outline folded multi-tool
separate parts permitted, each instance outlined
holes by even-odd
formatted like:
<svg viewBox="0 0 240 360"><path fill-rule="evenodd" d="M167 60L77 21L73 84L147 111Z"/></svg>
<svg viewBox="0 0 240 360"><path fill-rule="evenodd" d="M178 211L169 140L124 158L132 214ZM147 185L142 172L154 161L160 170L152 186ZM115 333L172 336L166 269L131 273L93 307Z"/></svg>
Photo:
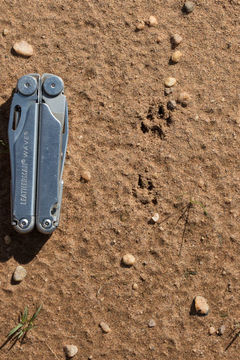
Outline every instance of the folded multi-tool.
<svg viewBox="0 0 240 360"><path fill-rule="evenodd" d="M62 195L63 183L62 177L68 136L68 115L67 102L64 93L64 84L60 77L50 74L44 74L42 77L38 74L30 74L19 78L10 109L9 129L8 130L11 166L11 218L12 224L17 231L22 233L26 233L32 230L35 226L42 233L49 234L53 232L58 225L60 213Z"/></svg>

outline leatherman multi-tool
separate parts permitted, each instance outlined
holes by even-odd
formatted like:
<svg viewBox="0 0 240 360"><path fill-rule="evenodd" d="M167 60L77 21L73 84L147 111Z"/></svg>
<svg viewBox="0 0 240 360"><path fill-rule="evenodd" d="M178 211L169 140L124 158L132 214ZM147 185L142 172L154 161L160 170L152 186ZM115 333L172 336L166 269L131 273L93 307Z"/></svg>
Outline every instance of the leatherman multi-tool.
<svg viewBox="0 0 240 360"><path fill-rule="evenodd" d="M44 74L42 77L37 74L30 74L24 76L19 79L17 85L12 101L10 112L9 128L8 130L11 166L11 218L12 224L17 231L21 233L26 233L32 230L35 225L38 230L43 233L48 234L52 233L58 225L60 213L63 184L62 178L68 135L68 113L66 97L64 95L64 84L60 77L50 74Z"/></svg>

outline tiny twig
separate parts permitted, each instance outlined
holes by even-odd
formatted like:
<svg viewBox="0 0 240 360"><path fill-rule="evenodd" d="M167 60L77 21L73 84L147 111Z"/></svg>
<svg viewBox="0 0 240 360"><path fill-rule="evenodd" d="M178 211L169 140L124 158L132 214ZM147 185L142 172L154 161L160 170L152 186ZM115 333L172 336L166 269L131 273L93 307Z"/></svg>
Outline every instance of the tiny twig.
<svg viewBox="0 0 240 360"><path fill-rule="evenodd" d="M186 216L184 224L184 228L183 230L181 243L179 251L179 256L181 256L182 249L184 241L185 234L187 226L189 222L190 208L191 210L192 204L190 201L188 205L187 204L187 209L184 214L184 216L186 212Z"/></svg>
<svg viewBox="0 0 240 360"><path fill-rule="evenodd" d="M234 336L230 342L225 349L226 352L234 342L240 335L240 331L238 331Z"/></svg>
<svg viewBox="0 0 240 360"><path fill-rule="evenodd" d="M60 359L54 351L52 350L50 346L46 343L46 345L51 352L55 357L56 359L60 360Z"/></svg>

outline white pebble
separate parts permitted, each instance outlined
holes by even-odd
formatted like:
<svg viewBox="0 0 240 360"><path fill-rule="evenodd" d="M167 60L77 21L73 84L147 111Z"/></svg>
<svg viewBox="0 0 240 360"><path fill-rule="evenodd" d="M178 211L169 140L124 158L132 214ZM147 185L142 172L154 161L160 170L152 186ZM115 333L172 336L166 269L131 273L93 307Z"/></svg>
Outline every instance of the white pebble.
<svg viewBox="0 0 240 360"><path fill-rule="evenodd" d="M149 19L149 26L153 27L158 25L158 22L155 16L150 16Z"/></svg>
<svg viewBox="0 0 240 360"><path fill-rule="evenodd" d="M156 213L151 217L153 218L151 218L154 223L158 222L159 218L159 215L160 214Z"/></svg>
<svg viewBox="0 0 240 360"><path fill-rule="evenodd" d="M223 335L226 329L225 325L222 325L218 330L218 334L219 336Z"/></svg>
<svg viewBox="0 0 240 360"><path fill-rule="evenodd" d="M173 77L168 77L165 81L164 83L166 87L171 87L175 85L176 83L176 79Z"/></svg>
<svg viewBox="0 0 240 360"><path fill-rule="evenodd" d="M135 258L132 254L128 253L129 254L125 254L122 259L123 264L127 266L132 266L135 262Z"/></svg>
<svg viewBox="0 0 240 360"><path fill-rule="evenodd" d="M16 42L13 46L14 51L19 55L23 56L24 57L29 57L33 55L33 47L28 43L24 40L23 40Z"/></svg>
<svg viewBox="0 0 240 360"><path fill-rule="evenodd" d="M209 329L209 335L212 335L216 333L216 330L212 325Z"/></svg>
<svg viewBox="0 0 240 360"><path fill-rule="evenodd" d="M151 319L150 321L149 319L148 327L150 327L151 328L156 326L156 324L155 320Z"/></svg>
<svg viewBox="0 0 240 360"><path fill-rule="evenodd" d="M9 30L5 28L2 33L4 35L2 36L7 36L9 32Z"/></svg>
<svg viewBox="0 0 240 360"><path fill-rule="evenodd" d="M172 45L176 47L177 46L181 43L183 39L182 36L181 36L178 34L174 34L173 36L172 34L171 41Z"/></svg>
<svg viewBox="0 0 240 360"><path fill-rule="evenodd" d="M174 63L178 63L180 60L182 56L182 55L181 51L178 50L174 51L174 52L171 57L172 62Z"/></svg>
<svg viewBox="0 0 240 360"><path fill-rule="evenodd" d="M26 269L22 266L21 265L17 266L13 274L13 280L16 282L20 282L26 277L27 273Z"/></svg>
<svg viewBox="0 0 240 360"><path fill-rule="evenodd" d="M9 245L10 244L12 240L10 236L9 235L5 235L4 237L4 241L6 245Z"/></svg>
<svg viewBox="0 0 240 360"><path fill-rule="evenodd" d="M197 314L200 315L207 315L209 311L209 306L206 299L204 297L200 296L196 296L194 300L195 309Z"/></svg>
<svg viewBox="0 0 240 360"><path fill-rule="evenodd" d="M104 333L108 333L112 331L111 330L108 324L104 322L100 322L100 324L99 325Z"/></svg>
<svg viewBox="0 0 240 360"><path fill-rule="evenodd" d="M195 6L195 3L191 1L186 1L183 8L184 12L189 13L190 13L194 10Z"/></svg>
<svg viewBox="0 0 240 360"><path fill-rule="evenodd" d="M138 284L136 283L135 282L132 286L133 291L134 290L137 290L138 288Z"/></svg>
<svg viewBox="0 0 240 360"><path fill-rule="evenodd" d="M64 345L64 350L65 354L68 358L72 358L73 357L77 354L78 350L77 346L73 345L66 345L65 347Z"/></svg>
<svg viewBox="0 0 240 360"><path fill-rule="evenodd" d="M136 27L137 30L139 31L143 30L145 26L145 22L141 20L142 21L138 21Z"/></svg>

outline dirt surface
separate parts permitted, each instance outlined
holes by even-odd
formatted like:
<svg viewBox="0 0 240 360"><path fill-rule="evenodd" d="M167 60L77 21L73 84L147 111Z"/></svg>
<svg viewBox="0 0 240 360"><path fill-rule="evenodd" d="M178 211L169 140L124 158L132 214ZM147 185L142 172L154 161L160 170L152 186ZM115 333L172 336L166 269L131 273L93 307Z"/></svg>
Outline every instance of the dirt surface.
<svg viewBox="0 0 240 360"><path fill-rule="evenodd" d="M239 302L240 296L239 270L240 230L239 204L240 200L240 92L239 88L240 70L240 2L236 0L198 0L192 14L184 15L181 10L184 1L131 0L125 1L73 0L69 1L33 0L0 0L0 30L10 30L6 36L1 35L0 48L0 136L1 140L0 167L1 184L0 191L0 271L0 339L4 341L9 330L16 324L18 314L27 304L31 312L42 302L43 308L37 321L38 327L32 330L23 345L17 344L8 352L9 345L1 348L0 360L27 360L64 359L63 344L76 344L79 350L74 359L138 360L239 359L240 337L225 351L236 331L240 318ZM32 72L57 74L63 78L69 105L69 142L64 173L64 188L60 226L49 239L35 232L25 236L18 235L10 226L9 154L6 149L8 118L12 92L19 77ZM197 295L205 296L210 307L209 315L202 317L190 315L192 300ZM184 38L179 47L183 55L178 65L169 65L171 53L170 35L174 33L179 34ZM14 43L22 38L34 46L34 55L28 59L15 56L11 50ZM169 112L166 107L168 100L176 98L179 91L186 91L192 96L189 105ZM12 273L19 263L27 269L27 277L18 286L11 283ZM137 20L147 21L150 15L156 15L158 27L147 26L141 31L135 32ZM171 95L164 96L164 79L172 75L178 80ZM130 252L137 258L133 267L127 269L121 265L122 255ZM227 328L222 336L208 335L210 325L218 329L223 324ZM83 170L91 171L90 182L80 181ZM110 326L111 332L104 335L99 325L103 321ZM156 211L160 217L159 222L152 225L149 221ZM12 243L6 246L3 239L7 233L12 237ZM190 203L187 220L183 208ZM149 329L148 324L152 318L157 325ZM138 289L132 290L133 283L138 283Z"/></svg>

